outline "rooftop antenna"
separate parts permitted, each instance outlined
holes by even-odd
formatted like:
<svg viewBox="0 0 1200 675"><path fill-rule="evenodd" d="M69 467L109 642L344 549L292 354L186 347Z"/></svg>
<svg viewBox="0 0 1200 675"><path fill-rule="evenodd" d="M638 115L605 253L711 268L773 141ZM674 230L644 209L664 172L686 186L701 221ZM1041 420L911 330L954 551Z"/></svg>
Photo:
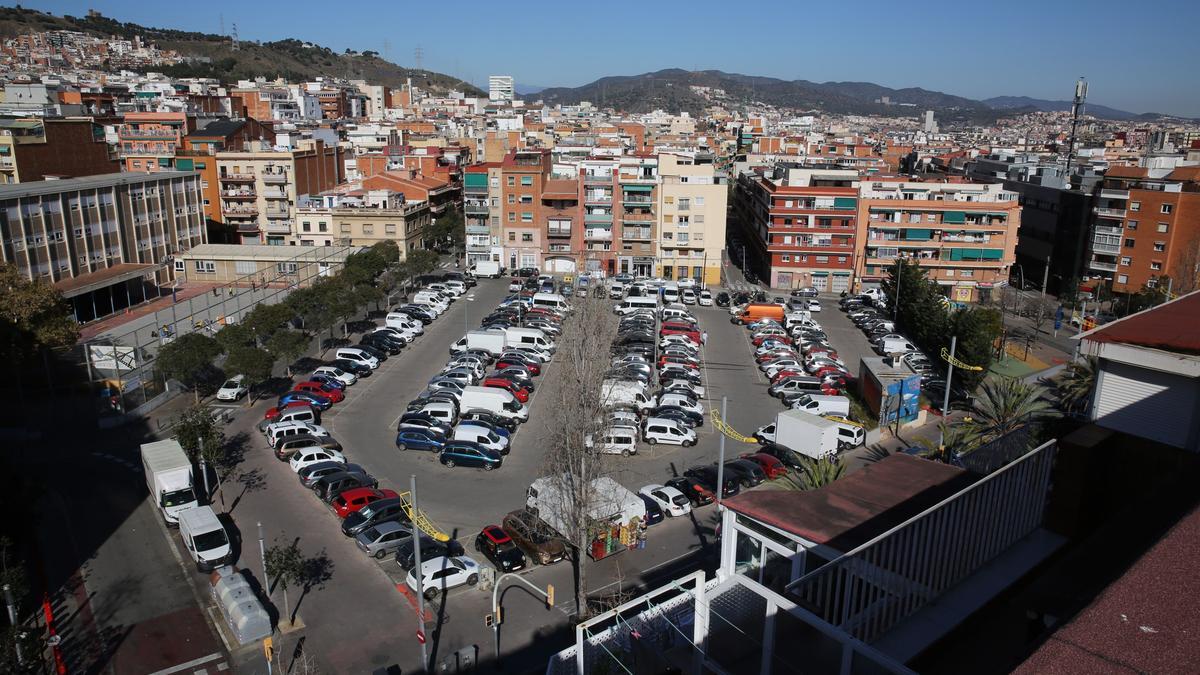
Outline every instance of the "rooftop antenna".
<svg viewBox="0 0 1200 675"><path fill-rule="evenodd" d="M231 47L234 51L239 49L239 42L237 26L236 22L232 24L231 43Z"/></svg>
<svg viewBox="0 0 1200 675"><path fill-rule="evenodd" d="M1067 188L1069 191L1071 183L1070 175L1076 140L1076 132L1079 116L1083 113L1083 109L1085 104L1087 91L1087 83L1082 75L1076 83L1072 106L1072 121L1066 161L1066 168L1064 174L1064 178L1067 182Z"/></svg>
<svg viewBox="0 0 1200 675"><path fill-rule="evenodd" d="M414 50L414 54L415 66L418 71L422 70L422 62L424 53L423 48L418 44Z"/></svg>
<svg viewBox="0 0 1200 675"><path fill-rule="evenodd" d="M390 49L391 47L389 38L385 38L383 43L383 47L384 55L385 60L390 60Z"/></svg>

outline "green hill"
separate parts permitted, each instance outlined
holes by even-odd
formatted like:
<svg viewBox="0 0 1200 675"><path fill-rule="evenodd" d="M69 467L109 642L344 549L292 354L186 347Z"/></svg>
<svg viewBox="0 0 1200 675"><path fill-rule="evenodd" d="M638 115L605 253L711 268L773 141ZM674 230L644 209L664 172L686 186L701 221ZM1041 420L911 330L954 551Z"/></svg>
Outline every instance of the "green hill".
<svg viewBox="0 0 1200 675"><path fill-rule="evenodd" d="M318 76L363 79L371 83L397 87L411 78L413 84L435 93L444 93L452 89L475 95L484 94L479 88L449 75L403 67L385 60L374 52L337 53L327 48L293 39L262 43L242 41L234 50L229 37L181 30L146 27L101 16L59 16L19 7L0 7L0 38L35 32L53 30L79 31L98 36L142 37L164 49L172 49L185 56L207 58L209 62L195 62L157 69L175 77L211 77L227 82L258 77L283 77L292 81L310 80Z"/></svg>

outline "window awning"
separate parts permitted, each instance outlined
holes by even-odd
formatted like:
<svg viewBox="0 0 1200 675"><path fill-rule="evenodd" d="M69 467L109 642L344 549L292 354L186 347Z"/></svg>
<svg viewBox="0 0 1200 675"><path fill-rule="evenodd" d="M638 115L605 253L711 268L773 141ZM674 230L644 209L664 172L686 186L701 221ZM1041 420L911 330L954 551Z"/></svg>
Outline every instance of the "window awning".
<svg viewBox="0 0 1200 675"><path fill-rule="evenodd" d="M849 197L838 197L834 199L834 209L852 209L856 208L856 202L855 198Z"/></svg>
<svg viewBox="0 0 1200 675"><path fill-rule="evenodd" d="M984 260L1000 260L1003 254L1003 250L999 249L982 249L981 253Z"/></svg>
<svg viewBox="0 0 1200 675"><path fill-rule="evenodd" d="M825 271L814 271L810 274L813 276L829 276L829 272Z"/></svg>
<svg viewBox="0 0 1200 675"><path fill-rule="evenodd" d="M846 271L837 271L833 272L834 277L835 276L850 276L851 274L850 272Z"/></svg>
<svg viewBox="0 0 1200 675"><path fill-rule="evenodd" d="M965 212L957 211L947 211L943 213L942 222L950 224L965 224Z"/></svg>
<svg viewBox="0 0 1200 675"><path fill-rule="evenodd" d="M621 185L622 189L627 192L650 192L654 189L652 185Z"/></svg>
<svg viewBox="0 0 1200 675"><path fill-rule="evenodd" d="M932 230L928 228L908 228L904 230L904 238L908 240L930 240L932 236Z"/></svg>

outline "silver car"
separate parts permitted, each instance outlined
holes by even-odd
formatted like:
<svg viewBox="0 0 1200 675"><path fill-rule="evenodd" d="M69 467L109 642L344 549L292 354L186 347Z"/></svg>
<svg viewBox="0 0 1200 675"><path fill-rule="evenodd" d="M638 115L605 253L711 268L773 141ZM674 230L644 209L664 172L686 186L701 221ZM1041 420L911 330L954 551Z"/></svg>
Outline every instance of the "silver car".
<svg viewBox="0 0 1200 675"><path fill-rule="evenodd" d="M370 527L357 535L356 540L357 546L367 554L379 559L383 558L407 541L411 536L411 530L394 521L385 521Z"/></svg>

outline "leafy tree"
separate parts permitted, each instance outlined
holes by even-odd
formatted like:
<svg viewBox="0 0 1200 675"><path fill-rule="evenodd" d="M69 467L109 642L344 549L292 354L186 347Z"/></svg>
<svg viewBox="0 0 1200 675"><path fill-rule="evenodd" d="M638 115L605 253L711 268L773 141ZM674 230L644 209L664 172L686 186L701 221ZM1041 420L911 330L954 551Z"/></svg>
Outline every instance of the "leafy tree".
<svg viewBox="0 0 1200 675"><path fill-rule="evenodd" d="M939 423L939 430L943 439L940 447L934 439L928 438L918 438L916 442L926 450L920 454L925 457L948 463L953 457L966 454L976 449L981 445L982 437L979 425L965 420L949 424L944 417Z"/></svg>
<svg viewBox="0 0 1200 675"><path fill-rule="evenodd" d="M13 265L0 264L0 352L8 363L19 363L42 350L67 348L75 344L79 335L78 323L72 318L70 307L59 291L45 282L27 280Z"/></svg>
<svg viewBox="0 0 1200 675"><path fill-rule="evenodd" d="M205 490L205 500L209 497L207 477L207 466L220 466L225 458L225 435L220 423L214 418L212 409L205 405L197 403L182 412L175 420L173 428L176 439L191 461L201 464L203 472L202 479Z"/></svg>
<svg viewBox="0 0 1200 675"><path fill-rule="evenodd" d="M937 285L927 278L925 270L915 263L897 259L896 264L889 267L889 276L881 285L887 299L887 306L894 314L898 328L928 351L927 345L935 344L947 334L948 312L945 299Z"/></svg>
<svg viewBox="0 0 1200 675"><path fill-rule="evenodd" d="M465 222L463 216L455 209L450 209L433 221L428 233L428 240L438 249L451 249L461 245L465 240Z"/></svg>
<svg viewBox="0 0 1200 675"><path fill-rule="evenodd" d="M409 250L405 263L407 263L407 270L410 279L430 273L437 269L440 259L438 252L426 249Z"/></svg>
<svg viewBox="0 0 1200 675"><path fill-rule="evenodd" d="M1043 398L1044 388L1029 384L1017 378L995 376L985 380L976 399L973 416L974 422L980 425L982 433L986 435L988 440L1001 437L1034 423L1055 416L1051 404Z"/></svg>
<svg viewBox="0 0 1200 675"><path fill-rule="evenodd" d="M291 615L290 605L287 593L289 586L302 583L305 576L305 563L296 540L288 544L275 544L265 550L265 561L266 572L273 583L282 586L285 603L285 614L289 615L289 621L294 625L295 617ZM273 591L273 587L268 589L268 595Z"/></svg>
<svg viewBox="0 0 1200 675"><path fill-rule="evenodd" d="M165 345L161 349L155 362L156 371L163 377L177 380L192 389L198 404L202 386L212 386L214 371L213 360L223 352L221 344L214 338L198 333L188 333Z"/></svg>
<svg viewBox="0 0 1200 675"><path fill-rule="evenodd" d="M276 332L267 343L267 350L277 358L283 359L289 378L292 374L291 366L306 350L309 344L309 337L304 332L289 330Z"/></svg>
<svg viewBox="0 0 1200 675"><path fill-rule="evenodd" d="M798 490L813 490L830 484L842 477L845 472L845 465L835 456L818 459L802 456L800 460L801 468L799 472L787 475L787 482L783 485Z"/></svg>
<svg viewBox="0 0 1200 675"><path fill-rule="evenodd" d="M1061 409L1070 414L1083 415L1087 413L1092 399L1092 394L1095 387L1098 369L1098 358L1093 356L1089 356L1081 360L1069 363L1054 381L1055 390L1059 400L1059 405Z"/></svg>
<svg viewBox="0 0 1200 675"><path fill-rule="evenodd" d="M230 324L223 326L214 336L224 352L229 353L235 349L249 345L253 343L253 334L244 323L236 324Z"/></svg>
<svg viewBox="0 0 1200 675"><path fill-rule="evenodd" d="M244 383L249 389L248 404L252 404L255 399L255 388L270 379L274 363L274 356L263 349L248 345L236 347L230 351L225 363L226 372L241 374L245 377Z"/></svg>
<svg viewBox="0 0 1200 675"><path fill-rule="evenodd" d="M268 341L275 333L288 327L288 323L295 315L292 308L285 303L270 304L260 303L246 317L243 323L253 336L262 342Z"/></svg>
<svg viewBox="0 0 1200 675"><path fill-rule="evenodd" d="M1002 329L1002 320L999 312L993 308L975 307L967 308L950 312L948 331L933 338L931 342L922 342L921 346L932 356L939 358L941 350L950 346L950 335L958 336L955 358L967 364L983 368L979 371L959 369L955 370L954 376L968 392L974 390L986 375L993 359L992 348L996 337Z"/></svg>

